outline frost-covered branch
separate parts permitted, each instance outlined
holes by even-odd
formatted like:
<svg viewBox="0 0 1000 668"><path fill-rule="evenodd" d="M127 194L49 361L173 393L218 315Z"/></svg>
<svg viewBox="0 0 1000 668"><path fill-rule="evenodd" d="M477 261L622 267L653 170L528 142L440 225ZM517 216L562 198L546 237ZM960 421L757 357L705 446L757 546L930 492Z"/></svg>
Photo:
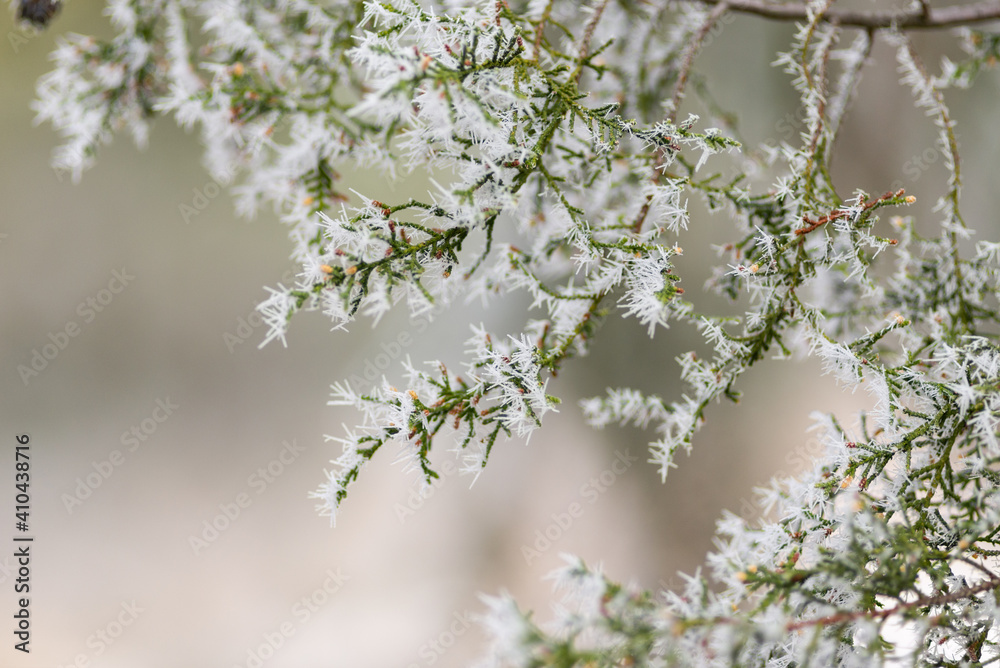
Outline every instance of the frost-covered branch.
<svg viewBox="0 0 1000 668"><path fill-rule="evenodd" d="M428 484L436 478L442 450L454 451L471 477L483 475L494 447L535 434L559 404L559 371L584 354L608 317L632 317L653 337L678 322L698 331L703 345L660 373L684 384L678 400L617 387L582 403L582 418L597 428L627 423L651 430L650 457L664 479L698 443L698 431L718 406L760 389L747 381L748 371L770 358L814 358L846 388L866 391L872 408L851 419L815 413L823 450L807 471L762 489L760 521L728 515L719 522L717 549L679 591L652 593L621 586L574 558L557 578L569 600L550 629L505 597L486 599L494 645L489 661L498 666L983 665L1000 661L997 559L1000 547L1000 242L971 239L974 221L963 216L958 135L947 89L972 86L1000 58L1000 35L963 28L955 37L965 56L928 67L906 34L909 29L967 25L1000 17L997 1L935 8L923 1L897 12L845 10L832 0L797 5L739 0L666 3L552 0L468 2L328 0L115 0L109 4L112 38L67 37L54 54L56 68L39 83L37 112L66 138L54 164L79 178L120 130L144 144L150 119L164 115L201 132L207 169L231 186L241 213L270 207L287 227L300 272L292 285L274 286L260 308L269 341L282 341L300 312L322 312L340 337L359 318L379 319L394 308L425 319L471 298L491 306L520 291L530 298L529 312L503 332L472 324L465 354L419 366L407 361L371 388L333 380L330 404L356 409L358 422L327 438L341 449L314 497L332 521L369 461L387 448ZM895 47L899 77L936 128L947 175L935 219L919 227L907 213L915 195L875 184L836 184L830 173L841 128L877 40ZM789 49L776 59L799 97L802 125L799 141L747 152L727 126L713 127L693 113L699 101L720 119L696 57L731 11L799 22ZM739 305L738 315L715 312L697 289L685 288L675 262L694 215L691 200L700 200L730 234L713 257L688 246L714 268L706 287ZM432 186L413 198L398 198L388 186L356 193L341 176L358 167L379 167L391 180L429 174Z"/></svg>

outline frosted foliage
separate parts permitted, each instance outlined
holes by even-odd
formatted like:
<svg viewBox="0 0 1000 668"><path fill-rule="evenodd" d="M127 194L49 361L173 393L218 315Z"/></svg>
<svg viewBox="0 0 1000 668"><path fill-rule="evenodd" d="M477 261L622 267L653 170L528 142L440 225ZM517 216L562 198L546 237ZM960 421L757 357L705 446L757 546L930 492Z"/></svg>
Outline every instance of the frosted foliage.
<svg viewBox="0 0 1000 668"><path fill-rule="evenodd" d="M771 19L794 13L793 43L773 61L800 97L795 140L746 151L710 91L720 83L697 72L700 49L731 34L735 13L761 9L755 3L516 0L469 2L326 0L110 0L111 38L60 37L52 71L39 81L36 112L64 137L52 163L78 180L120 130L145 146L152 117L167 116L201 136L205 167L247 216L270 210L288 232L295 279L269 287L258 309L267 329L262 342L286 344L290 322L305 310L326 318L336 337L398 309L424 323L471 300L489 306L522 298L530 310L502 332L473 324L464 349L430 362L399 359L373 387L335 381L329 403L357 411L357 423L326 437L338 451L313 499L332 523L365 465L387 445L404 470L431 483L442 456L455 456L472 481L484 474L494 446L532 437L558 405L559 372L571 359L585 356L602 323L617 315L659 341L679 331L700 336L699 349L676 356L676 368L656 370L667 398L621 387L567 408L598 429L630 424L650 431L649 459L664 479L697 444L710 408L764 387L743 374L765 360L815 358L826 375L870 404L855 418L817 412L806 470L760 489L758 520L724 514L707 564L674 590L655 594L619 584L573 556L553 577L560 600L546 625L505 595L484 598L483 624L492 638L484 666L623 666L984 665L997 662L997 527L1000 523L1000 347L997 340L1000 242L975 238L960 209L959 144L945 92L971 86L1000 57L1000 36L965 26L937 69L922 61L906 30L977 12L996 18L992 0L940 9L923 2L889 16L874 8L844 11L832 0L776 4ZM924 236L906 210L915 198L902 189L878 194L878 183L833 184L829 176L840 130L878 42L891 46L899 80L930 120L947 177ZM706 289L738 303L739 317L718 314L699 286L681 286L686 261L712 265ZM730 236L712 252L681 245L689 229L709 221ZM386 183L353 191L346 175L375 169ZM429 189L408 199L397 196L393 182L428 183ZM189 223L199 210L182 203L179 213Z"/></svg>

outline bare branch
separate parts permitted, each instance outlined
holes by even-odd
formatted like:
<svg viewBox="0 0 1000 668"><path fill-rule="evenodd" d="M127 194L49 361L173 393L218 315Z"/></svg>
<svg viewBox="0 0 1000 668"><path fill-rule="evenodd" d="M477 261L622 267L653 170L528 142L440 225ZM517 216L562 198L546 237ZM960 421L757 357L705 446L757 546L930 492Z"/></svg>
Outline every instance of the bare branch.
<svg viewBox="0 0 1000 668"><path fill-rule="evenodd" d="M594 33L606 7L611 0L603 0L594 8L592 17L586 26L579 50L579 63L573 75L575 80L579 81L583 68L586 59L589 54L590 44Z"/></svg>
<svg viewBox="0 0 1000 668"><path fill-rule="evenodd" d="M544 9L537 26L534 47L534 57L536 61L538 61L546 24L551 16L552 9L554 4L554 0L549 0Z"/></svg>
<svg viewBox="0 0 1000 668"><path fill-rule="evenodd" d="M834 22L840 25L871 29L886 29L894 27L901 30L944 28L1000 19L1000 0L986 0L975 4L933 8L922 2L906 10L885 12L866 12L831 9L824 13L820 20L824 22ZM711 5L726 4L730 11L750 14L777 20L808 20L807 7L803 4L778 4L761 0L698 0L704 4Z"/></svg>
<svg viewBox="0 0 1000 668"><path fill-rule="evenodd" d="M683 59L675 89L670 103L669 118L675 120L680 103L683 98L687 81L694 58L698 52L705 37L718 19L729 7L728 2L718 2L689 45Z"/></svg>

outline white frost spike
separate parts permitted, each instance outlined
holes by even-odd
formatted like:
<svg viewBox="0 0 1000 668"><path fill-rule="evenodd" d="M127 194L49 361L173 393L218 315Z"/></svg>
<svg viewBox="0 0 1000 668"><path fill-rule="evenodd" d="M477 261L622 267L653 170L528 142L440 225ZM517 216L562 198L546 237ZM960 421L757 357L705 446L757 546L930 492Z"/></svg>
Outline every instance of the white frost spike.
<svg viewBox="0 0 1000 668"><path fill-rule="evenodd" d="M647 326L648 336L653 337L657 325L666 327L668 319L667 299L664 295L667 281L665 276L672 267L668 259L668 253L662 249L658 249L652 253L627 261L628 270L625 276L627 290L620 303L624 302L626 316L636 316L642 324Z"/></svg>
<svg viewBox="0 0 1000 668"><path fill-rule="evenodd" d="M256 307L268 329L267 334L258 347L262 348L273 340L280 340L283 346L287 347L285 336L287 331L288 317L294 305L294 298L283 288L279 286L279 289L265 288L271 295Z"/></svg>

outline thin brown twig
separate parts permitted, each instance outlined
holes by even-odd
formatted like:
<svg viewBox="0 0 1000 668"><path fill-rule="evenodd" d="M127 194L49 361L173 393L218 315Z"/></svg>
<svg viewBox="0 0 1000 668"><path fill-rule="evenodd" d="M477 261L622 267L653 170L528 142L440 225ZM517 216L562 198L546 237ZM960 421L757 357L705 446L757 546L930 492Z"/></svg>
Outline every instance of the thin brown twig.
<svg viewBox="0 0 1000 668"><path fill-rule="evenodd" d="M552 11L555 0L549 0L540 18L536 31L534 46L534 57L536 62L538 62L540 56L544 30Z"/></svg>
<svg viewBox="0 0 1000 668"><path fill-rule="evenodd" d="M805 178L806 176L807 191L811 192L812 186L811 175L818 145L824 129L827 95L827 70L832 49L837 40L837 35L835 31L823 51L818 73L819 83L813 82L809 75L809 66L806 61L808 56L808 41L803 46L802 68L809 86L815 90L817 95L816 126L810 143ZM832 4L834 0L828 0L822 11L814 20L810 28L810 40L816 26ZM834 32L838 26L834 22Z"/></svg>
<svg viewBox="0 0 1000 668"><path fill-rule="evenodd" d="M795 234L801 236L809 233L827 223L844 217L848 215L850 211L843 209L838 209L818 219L813 220L803 215L803 222L807 223L807 227L795 229ZM873 200L862 205L862 212L870 209L880 203L889 199L901 197L905 194L905 189L900 189L894 192L887 192L880 197Z"/></svg>
<svg viewBox="0 0 1000 668"><path fill-rule="evenodd" d="M831 143L835 141L839 133L844 118L853 98L856 93L862 70L869 59L873 49L876 31L869 29L865 31L866 41L864 51L851 71L842 79L844 86L838 94L841 104L830 113L828 127L831 127Z"/></svg>
<svg viewBox="0 0 1000 668"><path fill-rule="evenodd" d="M825 4L810 20L807 33L804 39L802 49L802 58L801 65L804 77L809 88L816 89L812 79L807 61L809 46L818 25L823 22L823 18L835 0L827 0ZM829 48L824 57L824 67L828 56Z"/></svg>
<svg viewBox="0 0 1000 668"><path fill-rule="evenodd" d="M788 632L819 625L823 626L847 622L862 618L881 619L915 608L945 605L949 603L953 603L976 595L1000 587L1000 579L995 576L976 585L947 594L935 596L924 596L907 603L902 603L891 608L874 611L855 611L838 613L820 618L791 623L786 626Z"/></svg>
<svg viewBox="0 0 1000 668"><path fill-rule="evenodd" d="M583 70L584 62L589 53L590 44L597 26L604 11L610 2L610 0L604 0L594 9L594 13L589 22L587 23L580 47L578 55L579 62L573 76L575 81L579 81Z"/></svg>
<svg viewBox="0 0 1000 668"><path fill-rule="evenodd" d="M784 628L790 632L818 626L838 625L861 619L885 619L897 614L904 613L915 608L941 606L967 599L983 593L1000 588L1000 577L991 574L991 577L975 585L946 594L922 596L912 601L898 604L893 607L877 610L844 611L822 617L787 623ZM737 624L742 622L739 618L722 616L709 619L701 619L694 622L680 622L681 632L687 626L703 626L709 624Z"/></svg>
<svg viewBox="0 0 1000 668"><path fill-rule="evenodd" d="M920 7L922 15L925 19L929 17L931 9L930 5L928 0L919 0Z"/></svg>
<svg viewBox="0 0 1000 668"><path fill-rule="evenodd" d="M678 75L678 79L669 105L667 119L672 123L676 122L676 118L693 62L706 36L719 18L727 10L727 6L724 2L716 5L694 37L689 43ZM634 234L639 234L651 207L653 195L648 194L632 227ZM654 184L659 182L661 176L660 169L663 163L663 151L657 151L653 166L653 174L651 180Z"/></svg>
<svg viewBox="0 0 1000 668"><path fill-rule="evenodd" d="M647 195L643 204L631 228L633 233L637 235L639 234L651 208L653 193ZM659 182L659 172L654 171L654 175L651 180L654 184Z"/></svg>
<svg viewBox="0 0 1000 668"><path fill-rule="evenodd" d="M954 131L954 124L944 100L944 96L940 88L933 83L933 79L927 71L920 57L909 38L901 35L909 55L920 75L928 85L931 93L937 105L940 124L944 131L946 139L946 145L949 152L952 165L951 184L950 191L947 196L952 202L953 216L962 227L967 227L959 211L959 190L962 184L961 180L960 159L957 140Z"/></svg>
<svg viewBox="0 0 1000 668"><path fill-rule="evenodd" d="M866 12L851 10L831 9L822 16L821 21L832 22L845 26L873 29L888 29L894 27L899 30L944 28L1000 19L1000 0L984 0L974 4L932 8L923 3L906 10L881 12ZM727 4L731 11L749 14L771 19L793 21L809 19L806 4L779 4L762 0L697 0L707 5Z"/></svg>
<svg viewBox="0 0 1000 668"><path fill-rule="evenodd" d="M986 567L978 563L974 560L964 556L959 558L959 560L968 565L970 565L986 574L988 578L995 580L1000 579L1000 576L986 568Z"/></svg>
<svg viewBox="0 0 1000 668"><path fill-rule="evenodd" d="M671 122L675 121L694 59L700 49L705 37L718 19L728 8L727 2L718 2L695 36L690 42L682 62L674 92L671 99L668 118Z"/></svg>

